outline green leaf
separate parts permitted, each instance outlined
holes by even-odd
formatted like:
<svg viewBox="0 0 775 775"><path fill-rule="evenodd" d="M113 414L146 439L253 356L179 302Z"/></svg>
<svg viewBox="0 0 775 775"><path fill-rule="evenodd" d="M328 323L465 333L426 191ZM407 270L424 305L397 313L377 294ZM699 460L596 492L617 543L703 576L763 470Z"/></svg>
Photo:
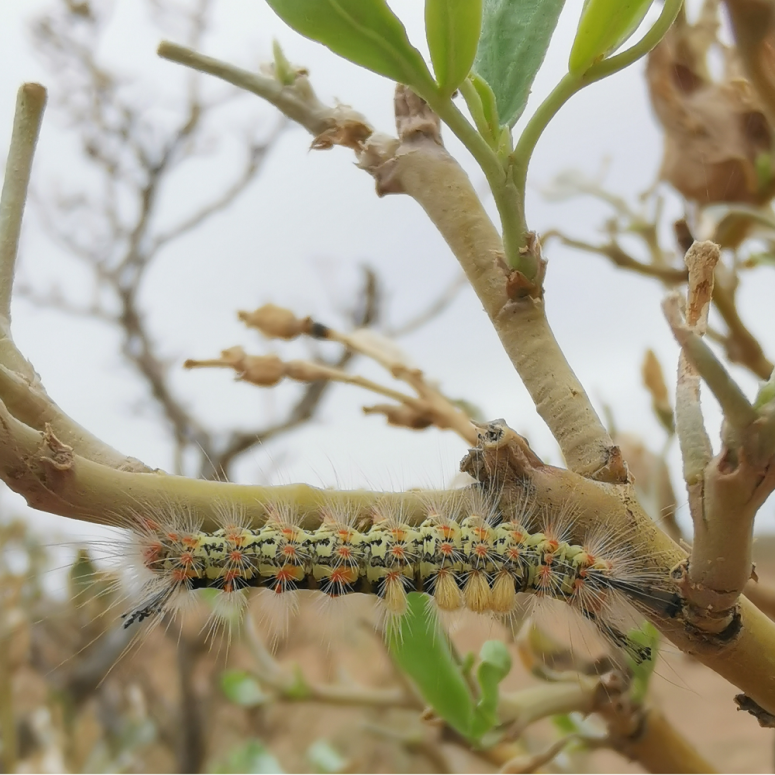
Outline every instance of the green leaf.
<svg viewBox="0 0 775 775"><path fill-rule="evenodd" d="M338 55L387 78L413 87L419 93L436 90L435 84L420 52L411 45L403 25L384 0L266 0L269 5L289 26L302 35L323 44Z"/></svg>
<svg viewBox="0 0 775 775"><path fill-rule="evenodd" d="M425 0L425 12L426 36L437 82L443 97L449 96L458 88L468 75L473 64L477 49L482 19L482 0Z"/></svg>
<svg viewBox="0 0 775 775"><path fill-rule="evenodd" d="M492 89L486 81L480 76L474 73L469 77L481 102L483 116L492 133L493 138L498 136L500 127L496 97Z"/></svg>
<svg viewBox="0 0 775 775"><path fill-rule="evenodd" d="M630 689L630 696L635 703L642 703L646 696L651 676L653 672L658 654L658 648L660 636L658 630L649 622L645 621L639 629L633 628L627 632L628 639L638 645L648 647L651 651L651 656L648 660L639 661L632 659L627 653L627 662L633 677Z"/></svg>
<svg viewBox="0 0 775 775"><path fill-rule="evenodd" d="M521 115L525 107L535 75L542 63L565 0L484 0L482 30L474 66L474 70L488 83L496 97L500 125L513 126Z"/></svg>
<svg viewBox="0 0 775 775"><path fill-rule="evenodd" d="M214 773L283 773L282 767L279 762L268 750L260 740L252 739L240 747L232 751L225 760L214 768Z"/></svg>
<svg viewBox="0 0 775 775"><path fill-rule="evenodd" d="M569 70L571 74L580 75L587 71L592 65L604 58L621 46L639 26L654 0L586 0L569 58Z"/></svg>
<svg viewBox="0 0 775 775"><path fill-rule="evenodd" d="M255 678L245 671L237 669L231 669L223 672L220 679L221 688L226 697L232 702L243 707L254 707L265 703L269 698Z"/></svg>
<svg viewBox="0 0 775 775"><path fill-rule="evenodd" d="M775 371L774 369L768 380L760 385L757 395L753 405L756 410L760 410L768 404L775 402Z"/></svg>
<svg viewBox="0 0 775 775"><path fill-rule="evenodd" d="M453 656L447 636L441 629L428 605L428 598L420 593L413 592L408 595L408 610L396 627L388 631L386 640L390 654L397 665L416 685L424 699L435 713L463 736L469 738L474 705L471 694L460 667Z"/></svg>
<svg viewBox="0 0 775 775"><path fill-rule="evenodd" d="M316 772L323 773L338 773L343 772L348 769L348 762L331 743L325 740L317 740L311 745L307 751L307 758Z"/></svg>
<svg viewBox="0 0 775 775"><path fill-rule="evenodd" d="M477 679L480 689L480 698L475 708L472 729L472 736L477 739L493 728L498 722L497 710L499 694L499 683L510 673L512 662L511 657L506 646L500 641L488 641L483 644L480 654L480 662L477 672Z"/></svg>
<svg viewBox="0 0 775 775"><path fill-rule="evenodd" d="M274 38L272 46L273 53L274 75L277 81L284 86L290 86L295 82L297 75L295 70L286 57L278 41Z"/></svg>

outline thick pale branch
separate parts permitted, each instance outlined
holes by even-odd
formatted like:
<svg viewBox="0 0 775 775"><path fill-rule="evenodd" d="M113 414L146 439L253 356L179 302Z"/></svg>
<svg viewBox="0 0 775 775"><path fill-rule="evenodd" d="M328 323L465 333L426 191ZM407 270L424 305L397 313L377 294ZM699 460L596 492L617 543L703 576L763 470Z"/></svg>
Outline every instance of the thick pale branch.
<svg viewBox="0 0 775 775"><path fill-rule="evenodd" d="M680 733L676 726L656 708L650 708L646 713L639 733L611 741L615 749L628 758L641 764L649 773L713 773L718 771Z"/></svg>
<svg viewBox="0 0 775 775"><path fill-rule="evenodd" d="M499 236L462 168L437 140L426 132L413 131L424 108L419 104L400 123L400 144L391 161L378 170L376 176L379 190L386 193L399 192L412 196L422 207L442 235L460 263L492 322L505 350L562 450L569 468L585 476L605 481L626 481L626 470L618 449L609 437L555 339L546 319L543 298L509 293L510 272L503 263L503 247ZM412 101L404 100L411 111Z"/></svg>
<svg viewBox="0 0 775 775"><path fill-rule="evenodd" d="M98 439L64 414L46 394L33 367L18 350L13 341L10 326L10 301L13 290L16 257L33 156L46 97L45 89L37 84L24 84L19 91L14 128L0 204L0 400L13 407L12 411L24 422L42 431L47 422L67 445L77 445L81 455L95 461L126 470L148 470L139 461L125 456Z"/></svg>
<svg viewBox="0 0 775 775"><path fill-rule="evenodd" d="M691 557L674 575L686 601L684 613L698 629L707 633L722 633L735 623L738 599L751 575L752 567L751 552L754 520L758 509L775 485L775 466L772 459L775 443L771 421L754 408L720 362L701 338L707 326L707 314L713 292L714 271L719 255L718 246L708 242L693 244L686 256L689 280L685 323L682 317L680 296L674 293L665 300L663 308L674 335L681 347L676 413L690 508L694 529ZM711 460L709 442L703 426L699 400L699 377L704 379L721 405L725 420L722 452Z"/></svg>
<svg viewBox="0 0 775 775"><path fill-rule="evenodd" d="M720 404L726 420L736 428L745 428L757 419L757 414L743 392L712 351L694 331L681 320L679 297L670 295L663 304L663 310L676 340L686 354L697 371L698 375L702 377Z"/></svg>
<svg viewBox="0 0 775 775"><path fill-rule="evenodd" d="M99 524L128 525L145 509L178 508L198 516L204 529L217 529L219 511L226 505L246 516L251 524L261 524L266 517L266 504L290 503L304 525L317 524L323 506L341 513L359 513L367 517L379 502L387 499L410 520L420 523L426 515L428 501L442 503L457 498L455 491L391 493L321 490L305 485L291 485L275 487L243 486L226 483L191 479L159 473L136 473L117 470L82 457L48 430L41 433L27 426L14 417L4 405L0 403L0 477L12 489L24 496L29 505L40 510Z"/></svg>
<svg viewBox="0 0 775 775"><path fill-rule="evenodd" d="M26 83L19 88L13 127L0 202L0 317L4 318L3 329L9 328L11 316L10 309L18 248L32 165L46 101L46 90L40 84ZM11 336L6 329L5 336Z"/></svg>

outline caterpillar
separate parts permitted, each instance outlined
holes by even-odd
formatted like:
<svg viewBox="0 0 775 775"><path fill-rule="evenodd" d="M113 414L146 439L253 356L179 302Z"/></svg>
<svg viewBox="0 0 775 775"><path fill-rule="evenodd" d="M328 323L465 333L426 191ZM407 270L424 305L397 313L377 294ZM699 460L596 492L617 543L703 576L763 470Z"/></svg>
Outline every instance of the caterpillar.
<svg viewBox="0 0 775 775"><path fill-rule="evenodd" d="M313 530L299 527L288 504L266 504L267 521L259 527L247 526L239 515L223 510L222 527L209 533L199 529L195 519L165 512L138 514L133 530L139 569L145 577L139 603L124 615L124 628L160 615L173 606L177 596L193 590L214 589L240 604L249 588L266 588L281 596L303 589L316 590L332 598L361 592L377 596L389 616L398 621L406 609L408 592L424 592L439 611L467 609L476 613L507 617L514 611L521 593L564 601L597 626L604 637L639 663L650 658L650 649L636 643L609 621L609 612L616 600L624 597L638 608L650 608L670 617L678 613L678 595L656 583L610 540L575 543L563 539L562 531L573 516L533 514L526 507L504 514L475 487L441 504L428 503L422 522L412 526L387 502L374 508L367 525L358 522L358 515L338 513L322 508L320 525Z"/></svg>

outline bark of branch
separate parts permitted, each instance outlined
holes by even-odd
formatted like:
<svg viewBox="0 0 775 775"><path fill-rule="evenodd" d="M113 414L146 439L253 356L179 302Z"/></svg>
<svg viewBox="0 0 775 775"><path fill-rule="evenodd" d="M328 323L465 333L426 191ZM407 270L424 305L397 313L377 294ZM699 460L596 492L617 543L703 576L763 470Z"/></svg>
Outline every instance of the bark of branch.
<svg viewBox="0 0 775 775"><path fill-rule="evenodd" d="M368 517L381 500L387 499L410 521L420 522L426 517L428 500L442 504L460 496L453 490L395 493L320 490L307 485L291 485L275 487L248 486L192 479L157 472L137 473L119 470L95 462L83 457L56 437L50 428L41 433L18 421L0 402L0 477L13 490L21 494L32 508L97 524L129 526L146 509L179 508L200 518L204 530L219 529L219 516L225 504L244 515L250 524L259 525L265 520L267 504L290 503L305 525L318 525L322 508Z"/></svg>
<svg viewBox="0 0 775 775"><path fill-rule="evenodd" d="M3 329L10 329L11 313L11 300L20 235L32 165L46 101L46 91L41 85L34 83L25 83L18 89L14 122L0 201L0 316L3 320ZM5 331L5 336L10 336L10 331Z"/></svg>

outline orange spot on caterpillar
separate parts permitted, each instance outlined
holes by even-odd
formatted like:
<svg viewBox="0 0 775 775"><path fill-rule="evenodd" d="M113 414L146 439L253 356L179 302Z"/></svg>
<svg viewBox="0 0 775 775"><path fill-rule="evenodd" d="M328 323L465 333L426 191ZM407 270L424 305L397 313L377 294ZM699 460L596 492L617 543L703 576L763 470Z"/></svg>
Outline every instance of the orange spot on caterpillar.
<svg viewBox="0 0 775 775"><path fill-rule="evenodd" d="M537 586L542 589L548 589L552 587L552 578L554 574L553 569L548 565L540 565L537 570L536 579Z"/></svg>
<svg viewBox="0 0 775 775"><path fill-rule="evenodd" d="M330 582L334 584L350 585L357 581L359 574L358 568L346 567L332 569L329 576Z"/></svg>

